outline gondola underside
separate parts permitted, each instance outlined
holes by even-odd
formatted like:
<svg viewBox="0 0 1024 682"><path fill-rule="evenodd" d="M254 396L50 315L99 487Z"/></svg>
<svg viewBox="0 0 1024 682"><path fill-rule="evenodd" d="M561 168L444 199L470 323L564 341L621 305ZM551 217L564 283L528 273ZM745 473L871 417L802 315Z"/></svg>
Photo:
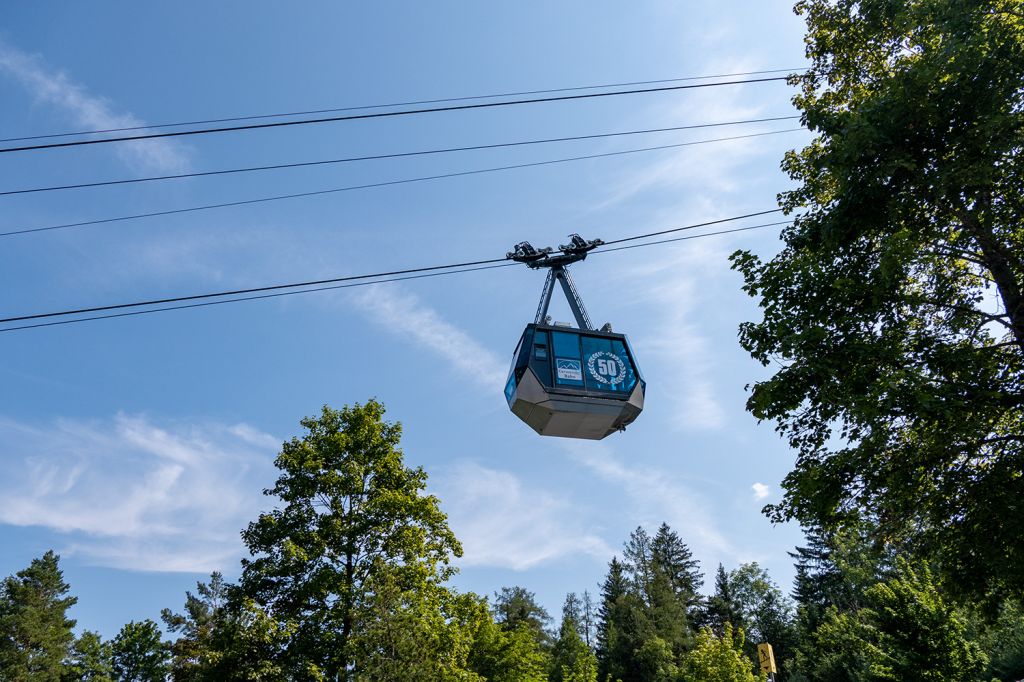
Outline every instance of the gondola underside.
<svg viewBox="0 0 1024 682"><path fill-rule="evenodd" d="M509 400L511 411L541 435L599 440L626 427L642 412L644 400L644 382L638 382L625 400L619 399L577 395L546 388L537 378L532 369L527 368Z"/></svg>

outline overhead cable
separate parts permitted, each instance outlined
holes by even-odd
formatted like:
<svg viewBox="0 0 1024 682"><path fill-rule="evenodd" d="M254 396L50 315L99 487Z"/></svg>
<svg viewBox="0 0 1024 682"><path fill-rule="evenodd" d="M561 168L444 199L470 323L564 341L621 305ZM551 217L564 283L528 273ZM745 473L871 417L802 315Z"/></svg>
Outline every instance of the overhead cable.
<svg viewBox="0 0 1024 682"><path fill-rule="evenodd" d="M306 192L294 193L227 202L121 216L0 232L0 237L4 237L148 218L285 200L382 187L399 185L527 168L538 167L594 159L611 157L655 151L801 131L802 127L781 130L633 149L493 167L348 186Z"/></svg>
<svg viewBox="0 0 1024 682"><path fill-rule="evenodd" d="M168 304L263 293L347 282L373 280L380 278L434 272L489 265L506 262L508 257L478 260L445 265L430 266L361 275L354 275L284 284L267 285L258 287L172 297L43 313L38 313L0 318L0 324L112 311ZM781 212L784 209L771 209L664 230L607 242L611 244L634 239L641 239L647 236L656 236L673 232L679 232Z"/></svg>
<svg viewBox="0 0 1024 682"><path fill-rule="evenodd" d="M786 77L767 77L763 78L666 86L592 93L491 102L358 114L266 123L247 124L190 130L59 142L0 148L0 153L8 153L101 144L108 143L189 136L324 123L469 110L553 102L683 90L786 80Z"/></svg>
<svg viewBox="0 0 1024 682"><path fill-rule="evenodd" d="M0 196L89 188L168 180L296 168L429 155L503 148L638 135L696 129L760 123L799 119L796 115L647 129L510 142L445 148L360 156L323 160L267 165L126 179L90 182L0 191Z"/></svg>
<svg viewBox="0 0 1024 682"><path fill-rule="evenodd" d="M801 69L776 69L652 80L612 83L605 84L510 92L492 94L406 101L388 103L265 114L218 118L171 123L156 124L26 136L6 138L0 138L0 143L28 140L43 139L157 129L261 119L282 118L296 116L408 106L509 97L623 87L703 80L714 78L726 78L777 73L792 73Z"/></svg>
<svg viewBox="0 0 1024 682"><path fill-rule="evenodd" d="M84 317L31 324L0 329L0 333L4 332L63 325L89 321L135 316L153 313L212 306L239 302L274 298L299 294L364 286L390 282L402 281L514 266L517 263L506 263L439 272L388 278L359 282L264 294L187 304Z"/></svg>
<svg viewBox="0 0 1024 682"><path fill-rule="evenodd" d="M0 333L14 331L71 324L82 322L125 317L226 304L347 288L375 285L385 283L465 273L513 266L519 264L506 262L496 264L415 275L396 277L294 290L186 304L83 317L30 324L0 329ZM654 245L703 238L787 224L791 221L776 222L718 231L609 249L605 252L611 252ZM602 253L606 251L595 251L591 253Z"/></svg>

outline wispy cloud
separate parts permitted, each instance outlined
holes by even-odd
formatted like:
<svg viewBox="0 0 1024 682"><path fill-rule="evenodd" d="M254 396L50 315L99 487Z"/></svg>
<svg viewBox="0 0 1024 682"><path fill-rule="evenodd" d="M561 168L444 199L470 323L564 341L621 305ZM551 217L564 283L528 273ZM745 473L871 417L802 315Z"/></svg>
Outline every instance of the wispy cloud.
<svg viewBox="0 0 1024 682"><path fill-rule="evenodd" d="M693 194L681 198L687 205L693 206L694 195L713 205L714 194L735 192L743 183L742 165L763 149L763 138L745 138L703 145L684 147L661 153L657 161L632 167L620 176L604 205L616 204L655 190L670 190L678 194L680 189L699 190ZM742 86L691 91L681 103L647 112L645 117L661 121L665 125L678 125L682 122L690 123L746 120L765 116L763 106L750 104ZM731 137L794 127L785 121L755 125L722 127L693 131L688 140L696 140ZM740 64L733 64L718 70L710 67L707 72L739 72L745 70Z"/></svg>
<svg viewBox="0 0 1024 682"><path fill-rule="evenodd" d="M446 321L433 309L416 296L391 287L373 286L352 297L358 306L373 320L392 332L415 342L449 362L453 368L486 390L500 389L504 381L505 370L503 364L493 352L483 346L463 330Z"/></svg>
<svg viewBox="0 0 1024 682"><path fill-rule="evenodd" d="M643 288L618 287L620 297L629 295L628 304L634 310L646 311L648 325L645 338L636 340L642 363L658 375L658 382L650 388L671 405L669 423L675 429L693 431L719 430L727 424L727 410L722 406L720 361L708 327L715 301L711 294L719 281L728 276L726 250L720 245L701 240L677 247L667 247L651 253L642 263L616 270L616 280L610 286L616 286L620 282L646 282ZM730 286L726 281L719 286Z"/></svg>
<svg viewBox="0 0 1024 682"><path fill-rule="evenodd" d="M715 521L705 511L711 507L697 490L665 471L631 462L628 466L621 461L610 447L603 444L566 442L565 447L571 458L586 467L602 479L622 487L631 502L630 508L636 523L652 528L663 522L667 523L690 543L695 554L708 566L710 559L720 560L724 557L735 558L740 554L716 527Z"/></svg>
<svg viewBox="0 0 1024 682"><path fill-rule="evenodd" d="M648 325L646 340L636 343L653 356L647 365L657 367L658 382L651 390L661 392L673 406L671 422L675 428L687 430L714 430L726 427L728 411L723 407L719 383L723 374L720 350L714 343L710 321L719 316L719 288L735 289L737 284L728 267L728 236L709 240L699 240L647 251L641 264L617 269L612 285L620 298L632 291L631 308L644 314ZM746 139L686 148L664 153L658 160L644 164L636 163L612 180L609 204L628 204L650 212L649 230L669 229L740 213L751 203L750 168L763 159L776 168L778 160L764 141L780 137ZM644 116L668 125L684 122L741 120L786 112L766 109L758 100L753 105L746 86L694 90L678 105L646 111ZM793 126L786 122L694 132L694 138L728 136ZM711 65L702 70L710 74L749 71L750 65L737 62ZM772 189L751 210L770 208L776 191ZM622 284L644 282L642 289Z"/></svg>
<svg viewBox="0 0 1024 682"><path fill-rule="evenodd" d="M465 566L489 566L522 570L560 558L585 555L604 561L615 552L600 537L588 531L581 510L577 510L565 499L552 493L527 486L514 473L489 468L473 463L463 462L452 469L447 476L439 477L443 500L452 528L463 544L464 556L460 563Z"/></svg>
<svg viewBox="0 0 1024 682"><path fill-rule="evenodd" d="M759 501L768 497L771 493L771 489L769 485L759 482L754 482L751 486L753 493L753 497L755 501Z"/></svg>
<svg viewBox="0 0 1024 682"><path fill-rule="evenodd" d="M36 101L56 108L65 113L74 126L91 130L143 126L144 122L130 113L116 111L113 104L104 98L90 93L86 87L74 81L64 72L49 68L41 57L24 52L0 40L0 73L20 83ZM149 140L116 144L116 151L123 161L140 171L181 172L187 169L188 161L182 145L164 140Z"/></svg>
<svg viewBox="0 0 1024 682"><path fill-rule="evenodd" d="M0 524L45 527L64 534L67 542L64 553L78 554L99 565L138 570L203 572L232 566L243 553L239 532L267 503L259 491L273 480L272 458L279 441L245 424L158 425L146 417L120 415L109 421L60 420L42 427L0 418L0 441L4 447L5 474L0 485Z"/></svg>

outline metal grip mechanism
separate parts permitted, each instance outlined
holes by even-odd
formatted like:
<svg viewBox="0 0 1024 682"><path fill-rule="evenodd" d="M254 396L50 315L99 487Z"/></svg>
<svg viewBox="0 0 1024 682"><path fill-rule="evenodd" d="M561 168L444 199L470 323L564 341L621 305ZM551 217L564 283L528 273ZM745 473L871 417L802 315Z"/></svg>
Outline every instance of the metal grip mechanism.
<svg viewBox="0 0 1024 682"><path fill-rule="evenodd" d="M569 244L559 246L559 253L555 253L551 247L536 249L528 242L520 242L507 254L506 258L525 264L532 269L549 268L535 318L535 324L545 323L555 281L559 283L580 329L590 331L594 330L582 300L568 271L568 265L585 259L588 252L604 244L601 239L585 240L577 234L571 234ZM610 331L610 324L604 326Z"/></svg>

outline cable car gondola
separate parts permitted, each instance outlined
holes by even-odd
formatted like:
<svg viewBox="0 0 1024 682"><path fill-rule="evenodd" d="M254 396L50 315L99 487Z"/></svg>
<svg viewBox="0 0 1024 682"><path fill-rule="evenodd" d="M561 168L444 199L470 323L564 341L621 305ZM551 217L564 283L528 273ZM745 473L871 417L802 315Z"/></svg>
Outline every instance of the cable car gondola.
<svg viewBox="0 0 1024 682"><path fill-rule="evenodd" d="M527 325L516 349L505 389L505 396L511 411L541 435L600 440L632 423L643 409L645 384L626 336L612 331L610 323L598 330L594 329L566 266L586 258L587 253L603 243L599 240L586 241L574 233L569 245L561 245L556 255L551 248L537 250L527 242L519 243L507 257L534 269L547 268L548 272L534 322ZM561 286L579 327L552 322L547 313L556 279Z"/></svg>

